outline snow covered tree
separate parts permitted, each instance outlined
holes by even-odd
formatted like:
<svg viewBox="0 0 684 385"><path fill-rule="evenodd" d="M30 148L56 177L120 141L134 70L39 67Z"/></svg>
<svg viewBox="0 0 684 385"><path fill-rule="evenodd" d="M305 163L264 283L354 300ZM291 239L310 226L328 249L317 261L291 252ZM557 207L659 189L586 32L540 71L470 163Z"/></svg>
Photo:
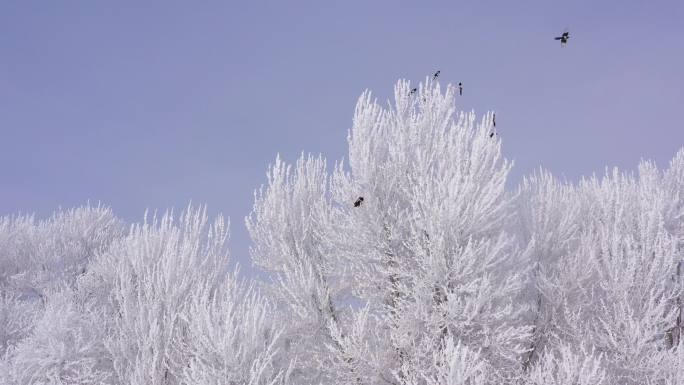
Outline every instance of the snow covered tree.
<svg viewBox="0 0 684 385"><path fill-rule="evenodd" d="M559 346L566 350L573 348L575 355L588 348L600 354L601 366L606 368L606 382L618 384L643 384L653 380L662 369L658 363L678 342L682 287L679 266L682 256L677 248L681 241L677 217L681 218L677 182L673 182L676 164L674 160L671 169L663 175L652 163L645 162L640 165L638 178L615 171L599 180L595 177L585 180L577 187L557 183L547 174L524 181L521 196L521 231L537 261L532 283L537 300L534 312L535 325L534 342L529 362L534 364L537 353L543 350L557 355ZM548 369L549 363L538 363ZM539 367L531 371L538 374Z"/></svg>
<svg viewBox="0 0 684 385"><path fill-rule="evenodd" d="M284 308L279 316L288 327L288 333L283 336L284 349L297 359L297 366L293 368L293 375L305 378L314 383L319 381L329 363L328 344L338 345L336 354L343 356L342 361L350 363L348 355L333 339L336 330L340 330L340 315L335 302L340 300L344 286L335 270L335 260L328 240L331 209L327 197L327 178L324 159L303 156L293 170L278 158L268 174L268 188L257 195L253 213L247 220L247 226L254 240L253 255L255 263L273 274L277 289L270 291Z"/></svg>
<svg viewBox="0 0 684 385"><path fill-rule="evenodd" d="M4 267L1 272L0 313L1 328L0 383L7 384L255 384L285 384L290 360L277 354L276 346L281 330L272 317L273 308L251 285L241 282L236 273L228 273L228 255L225 248L228 233L220 217L208 228L205 210L188 208L177 225L172 214L138 225L133 225L126 236L108 209L85 207L57 214L47 221L35 223L32 217L2 218L0 222L0 263Z"/></svg>
<svg viewBox="0 0 684 385"><path fill-rule="evenodd" d="M579 285L592 278L587 275L586 261L578 260L582 255L567 255L578 247L580 231L579 221L582 214L580 201L573 186L556 180L550 173L542 171L530 177L523 179L515 202L517 214L511 224L518 241L529 258L531 271L528 289L524 297L530 304L529 320L533 328L532 340L528 352L523 360L523 369L527 370L530 364L534 363L541 352L548 347L553 347L553 340L563 334L562 325L559 321L565 305L574 300L571 290L562 290L569 286Z"/></svg>
<svg viewBox="0 0 684 385"><path fill-rule="evenodd" d="M93 207L89 205L66 211L58 211L49 219L38 222L31 216L0 217L0 326L0 378L3 383L46 383L59 380L61 372L73 383L88 383L91 374L100 379L97 368L90 374L85 366L77 369L69 356L71 351L80 350L88 360L99 360L96 353L89 351L90 347L73 345L90 335L88 329L83 326L92 320L89 309L81 308L75 309L65 300L66 292L74 288L79 277L85 273L89 263L99 251L107 249L112 242L122 235L121 223L112 213L110 209L102 206ZM64 372L57 368L65 365L71 367Z"/></svg>
<svg viewBox="0 0 684 385"><path fill-rule="evenodd" d="M588 322L585 338L603 354L606 362L612 369L611 373L620 383L633 384L644 383L657 374L652 359L664 350L673 347L671 329L676 325L679 312L677 300L682 292L681 282L676 279L682 255L677 249L678 237L666 228L668 210L673 198L662 185L662 175L652 163L641 163L638 178L615 173L598 181L595 177L580 184L581 193L591 215L585 217L585 237L590 239L577 251L590 257L596 278L591 286L586 286L583 294L586 302L581 306Z"/></svg>
<svg viewBox="0 0 684 385"><path fill-rule="evenodd" d="M484 361L498 370L495 375L506 377L516 374L530 329L522 322L523 309L514 303L522 287L527 266L513 238L505 230L509 202L504 187L510 164L502 159L499 139L490 137L491 115L476 125L474 114L454 114L454 90L450 85L443 95L438 84L428 81L413 95L409 83L401 80L395 88L395 106L383 110L366 92L359 100L349 136L349 169L339 162L329 178L322 158L302 157L292 169L278 159L268 174L268 187L257 195L254 211L247 221L255 245L253 253L257 264L273 274L273 289L283 305L282 314L294 321L285 338L301 348L295 351L302 372L318 374L307 379L317 381L318 376L333 381L407 383L432 369L435 353L454 343L477 350ZM360 205L351 205L359 196L364 198ZM303 336L301 328L311 331Z"/></svg>
<svg viewBox="0 0 684 385"><path fill-rule="evenodd" d="M267 303L250 289L238 284L235 277L228 274L228 254L224 247L228 234L223 218L218 217L211 226L207 226L206 210L189 207L181 216L177 225L172 213L132 227L128 235L96 260L90 277L82 283L80 290L92 292L103 310L103 319L109 334L104 343L109 355L116 384L130 384L273 384L282 379L284 373L271 365L279 332L271 317L265 317L270 311Z"/></svg>

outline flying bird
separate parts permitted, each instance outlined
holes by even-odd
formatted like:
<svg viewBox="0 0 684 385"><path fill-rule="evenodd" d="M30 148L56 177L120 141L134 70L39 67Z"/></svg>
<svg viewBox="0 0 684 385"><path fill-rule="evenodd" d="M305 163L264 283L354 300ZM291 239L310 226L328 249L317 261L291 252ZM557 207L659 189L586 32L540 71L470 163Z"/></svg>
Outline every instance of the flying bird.
<svg viewBox="0 0 684 385"><path fill-rule="evenodd" d="M435 72L433 76L433 81L437 79L440 74L441 71L439 70Z"/></svg>
<svg viewBox="0 0 684 385"><path fill-rule="evenodd" d="M410 95L412 95L416 93L417 92L417 88L412 88L409 94Z"/></svg>
<svg viewBox="0 0 684 385"><path fill-rule="evenodd" d="M459 95L462 95L463 87L463 86L462 82L460 82L458 83L459 91Z"/></svg>
<svg viewBox="0 0 684 385"><path fill-rule="evenodd" d="M355 202L354 205L354 207L358 207L361 206L361 205L364 200L364 198L363 197L359 197Z"/></svg>
<svg viewBox="0 0 684 385"><path fill-rule="evenodd" d="M570 38L569 33L566 28L566 30L561 34L563 35L553 38L556 40L560 40L561 44L561 47L564 47L567 43L568 39Z"/></svg>

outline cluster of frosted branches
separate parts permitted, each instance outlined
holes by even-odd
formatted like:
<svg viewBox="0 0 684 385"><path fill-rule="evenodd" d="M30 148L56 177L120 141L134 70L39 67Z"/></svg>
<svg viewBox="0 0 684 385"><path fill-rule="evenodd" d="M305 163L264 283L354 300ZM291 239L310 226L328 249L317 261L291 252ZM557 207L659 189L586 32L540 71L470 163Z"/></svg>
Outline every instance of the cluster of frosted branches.
<svg viewBox="0 0 684 385"><path fill-rule="evenodd" d="M453 90L429 79L414 92L408 81L397 82L393 105L378 105L367 91L359 99L349 135L349 158L329 167L324 157L302 156L291 166L278 157L267 173L267 184L256 192L254 207L245 222L252 238L253 262L268 274L267 281L249 283L228 269L227 228L220 216L209 225L204 209L188 208L178 218L171 213L126 228L107 208L88 206L58 213L44 222L25 216L0 218L0 384L213 384L564 385L681 385L684 374L684 280L684 148L663 171L644 161L634 175L612 170L571 185L542 170L524 179L514 191L504 189L512 164L501 157L501 138L493 134L493 114L477 121L473 113L456 113Z"/></svg>

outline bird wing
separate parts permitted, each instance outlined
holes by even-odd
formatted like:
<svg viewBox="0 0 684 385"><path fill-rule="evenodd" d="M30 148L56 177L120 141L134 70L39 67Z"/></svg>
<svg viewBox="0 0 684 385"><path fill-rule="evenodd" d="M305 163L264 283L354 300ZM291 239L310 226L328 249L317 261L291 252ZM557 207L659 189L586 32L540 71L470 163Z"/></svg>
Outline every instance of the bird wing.
<svg viewBox="0 0 684 385"><path fill-rule="evenodd" d="M555 37L554 40L560 40L563 38L561 37Z"/></svg>

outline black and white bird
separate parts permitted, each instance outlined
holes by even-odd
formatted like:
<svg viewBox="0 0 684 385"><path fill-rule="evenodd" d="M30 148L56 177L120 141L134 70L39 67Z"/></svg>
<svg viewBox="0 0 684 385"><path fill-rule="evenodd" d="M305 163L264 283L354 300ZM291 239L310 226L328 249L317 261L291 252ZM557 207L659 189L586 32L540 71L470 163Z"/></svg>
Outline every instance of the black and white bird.
<svg viewBox="0 0 684 385"><path fill-rule="evenodd" d="M492 122L494 130L489 135L490 138L493 138L496 134L495 129L496 131L496 116L494 112L492 115Z"/></svg>
<svg viewBox="0 0 684 385"><path fill-rule="evenodd" d="M409 93L409 95L412 95L416 93L417 92L417 88L413 88Z"/></svg>
<svg viewBox="0 0 684 385"><path fill-rule="evenodd" d="M439 76L441 71L439 70L435 72L433 76L433 81L436 80Z"/></svg>
<svg viewBox="0 0 684 385"><path fill-rule="evenodd" d="M462 82L460 82L458 83L459 91L459 95L462 95L463 90L463 86Z"/></svg>
<svg viewBox="0 0 684 385"><path fill-rule="evenodd" d="M364 200L364 198L363 197L359 197L354 203L354 207L358 207L361 206L361 205Z"/></svg>
<svg viewBox="0 0 684 385"><path fill-rule="evenodd" d="M560 40L561 44L561 47L564 47L567 43L570 37L569 33L566 29L562 34L561 36L558 36L553 39L556 40Z"/></svg>

